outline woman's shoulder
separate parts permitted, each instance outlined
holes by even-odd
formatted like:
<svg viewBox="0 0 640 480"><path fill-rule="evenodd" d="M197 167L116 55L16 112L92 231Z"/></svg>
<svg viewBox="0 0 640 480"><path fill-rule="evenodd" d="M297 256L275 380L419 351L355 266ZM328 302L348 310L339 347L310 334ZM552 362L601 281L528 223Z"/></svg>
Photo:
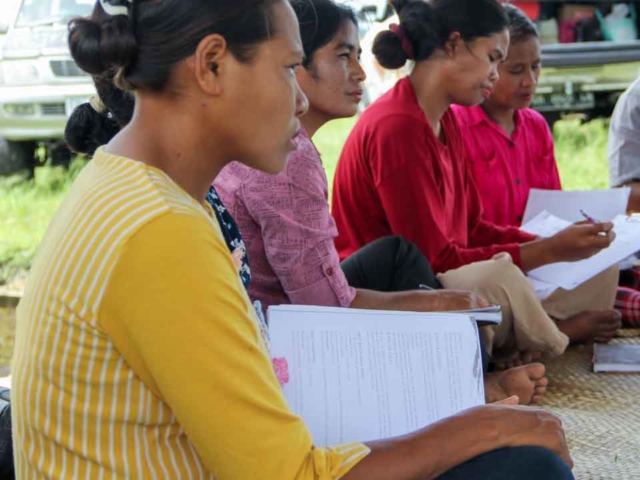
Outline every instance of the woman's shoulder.
<svg viewBox="0 0 640 480"><path fill-rule="evenodd" d="M418 104L409 77L401 79L388 91L369 106L362 114L360 120L366 122L378 122L390 118L394 120L402 119L420 121L422 116L420 108Z"/></svg>
<svg viewBox="0 0 640 480"><path fill-rule="evenodd" d="M362 114L352 132L352 136L357 137L365 134L368 138L383 138L389 140L395 137L404 137L408 135L412 135L417 132L424 131L427 126L424 115L411 109L389 103L373 104Z"/></svg>

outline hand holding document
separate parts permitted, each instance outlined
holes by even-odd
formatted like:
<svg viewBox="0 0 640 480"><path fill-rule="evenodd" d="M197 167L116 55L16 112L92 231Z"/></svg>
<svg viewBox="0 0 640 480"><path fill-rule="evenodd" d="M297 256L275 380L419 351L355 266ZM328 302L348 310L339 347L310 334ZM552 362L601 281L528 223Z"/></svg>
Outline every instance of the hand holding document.
<svg viewBox="0 0 640 480"><path fill-rule="evenodd" d="M467 314L394 312L318 307L279 306L268 309L271 356L286 360L288 367L288 381L282 388L291 410L302 417L310 430L315 444L321 446L356 441L366 441L406 434L466 409L485 403L481 354L476 322Z"/></svg>
<svg viewBox="0 0 640 480"><path fill-rule="evenodd" d="M614 230L616 237L609 247L589 258L575 262L560 262L543 266L528 272L529 277L535 280L560 287L566 290L571 290L613 265L633 254L640 248L640 219L624 215L620 215L613 219ZM530 222L522 227L523 230L541 236L551 236L570 225L570 222L561 219L544 210Z"/></svg>

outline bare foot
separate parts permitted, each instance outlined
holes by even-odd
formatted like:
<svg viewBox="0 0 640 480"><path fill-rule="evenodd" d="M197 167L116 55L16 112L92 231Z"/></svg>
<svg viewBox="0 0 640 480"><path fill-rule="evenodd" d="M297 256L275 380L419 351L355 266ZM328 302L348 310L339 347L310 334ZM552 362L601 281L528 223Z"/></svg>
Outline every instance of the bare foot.
<svg viewBox="0 0 640 480"><path fill-rule="evenodd" d="M569 337L571 344L596 342L601 343L607 343L614 337L616 333L621 327L621 314L614 310L607 310L603 311L590 311L581 313L564 320L557 321L558 329Z"/></svg>
<svg viewBox="0 0 640 480"><path fill-rule="evenodd" d="M487 403L491 403L502 400L511 396L518 395L521 405L533 405L539 403L546 391L548 380L545 376L545 366L539 363L535 363L522 366L499 372L485 374L484 385L485 383L485 399Z"/></svg>
<svg viewBox="0 0 640 480"><path fill-rule="evenodd" d="M506 354L500 352L493 356L493 361L495 370L505 370L520 366L529 364L540 359L542 355L541 352L533 351L524 351L520 352L517 351Z"/></svg>

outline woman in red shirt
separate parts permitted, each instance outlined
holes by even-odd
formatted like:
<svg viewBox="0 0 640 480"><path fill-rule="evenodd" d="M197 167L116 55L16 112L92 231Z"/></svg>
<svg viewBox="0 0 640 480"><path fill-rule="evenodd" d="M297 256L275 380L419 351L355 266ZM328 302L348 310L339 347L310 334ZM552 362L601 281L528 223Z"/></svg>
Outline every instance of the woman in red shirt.
<svg viewBox="0 0 640 480"><path fill-rule="evenodd" d="M480 194L484 218L500 226L517 226L521 224L530 188L557 190L562 189L554 154L553 137L545 119L537 112L529 107L533 101L541 67L541 51L538 31L534 23L519 9L511 5L504 5L510 21L510 45L507 59L499 68L500 76L490 96L482 105L469 107L456 106L452 107L460 124L464 142L470 155L473 175ZM615 307L621 313L623 323L633 325L639 317L640 293L629 287L621 287L617 290Z"/></svg>
<svg viewBox="0 0 640 480"><path fill-rule="evenodd" d="M333 212L340 234L336 242L341 256L345 257L375 239L389 234L401 235L418 245L445 282L449 275L458 286L482 291L488 282L477 268L461 273L457 269L507 253L520 270L525 272L546 264L587 258L609 245L613 238L612 224L574 225L550 238L538 239L513 227L499 227L483 219L479 196L469 168L465 146L451 104L476 105L489 97L498 77L498 66L506 57L509 44L508 30L488 30L482 21L457 14L468 3L462 0L436 0L429 2L407 2L398 9L400 24L378 35L373 52L385 68L400 68L410 59L416 61L412 73L365 111L346 142L334 179ZM619 317L612 309L614 288L599 281L597 289L592 285L586 296L580 288L571 292L573 300L553 296L553 309L548 305L543 309L523 274L509 272L510 286L491 292L484 291L484 297L499 303L513 316L513 324L507 320L495 333L494 346L561 354L568 342L608 341L621 325ZM486 0L485 17L505 11L498 2ZM562 320L556 325L543 310ZM507 278L502 271L496 279Z"/></svg>

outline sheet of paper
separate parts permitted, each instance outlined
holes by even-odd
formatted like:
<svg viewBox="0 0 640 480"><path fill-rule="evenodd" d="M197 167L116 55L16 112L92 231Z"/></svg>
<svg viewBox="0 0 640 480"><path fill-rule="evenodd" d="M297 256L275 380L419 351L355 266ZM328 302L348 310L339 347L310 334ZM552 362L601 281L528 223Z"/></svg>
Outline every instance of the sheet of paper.
<svg viewBox="0 0 640 480"><path fill-rule="evenodd" d="M617 188L607 190L575 191L531 189L524 215L523 224L528 222L541 212L545 210L555 216L572 223L585 220L580 211L581 209L593 218L602 221L609 221L618 216L626 213L630 192L630 188Z"/></svg>
<svg viewBox="0 0 640 480"><path fill-rule="evenodd" d="M550 237L554 235L558 232L573 224L571 222L560 218L545 210L540 212L533 218L526 223L522 225L521 230L542 237Z"/></svg>
<svg viewBox="0 0 640 480"><path fill-rule="evenodd" d="M558 286L553 284L536 279L537 278L528 277L529 282L533 287L539 300L545 300L558 289Z"/></svg>
<svg viewBox="0 0 640 480"><path fill-rule="evenodd" d="M613 265L633 254L640 248L640 219L623 215L613 218L614 230L616 238L608 248L603 250L591 258L576 262L561 262L543 266L528 272L529 277L558 286L567 290L571 290Z"/></svg>
<svg viewBox="0 0 640 480"><path fill-rule="evenodd" d="M425 314L402 312L386 312L315 307L270 307L268 314L272 357L287 359L290 381L284 385L283 391L291 409L305 420L316 445L323 446L346 442L374 440L408 433L465 409L484 403L482 363L476 324L469 316L458 314Z"/></svg>

